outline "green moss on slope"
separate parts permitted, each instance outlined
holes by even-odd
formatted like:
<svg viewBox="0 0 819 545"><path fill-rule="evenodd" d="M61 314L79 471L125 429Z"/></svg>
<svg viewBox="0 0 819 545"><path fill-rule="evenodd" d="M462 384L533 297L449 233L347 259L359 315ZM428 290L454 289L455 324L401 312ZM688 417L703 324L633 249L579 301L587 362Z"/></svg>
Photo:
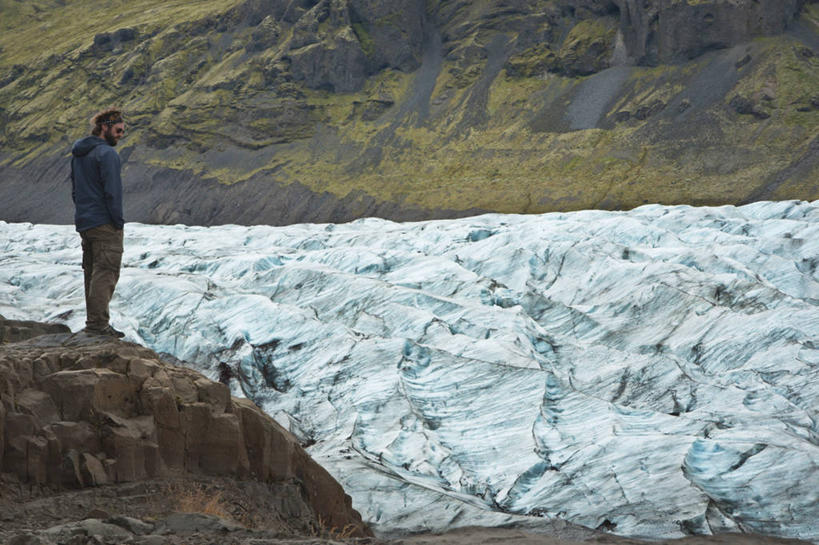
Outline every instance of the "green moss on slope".
<svg viewBox="0 0 819 545"><path fill-rule="evenodd" d="M175 0L164 2L153 0L108 0L103 4L86 0L63 2L56 0L29 0L22 2L15 0L0 0L0 11L3 15L0 25L1 68L19 64L30 64L53 55L73 54L80 48L88 48L92 43L95 35L124 28L133 28L145 33L151 33L159 29L221 13L238 4L240 0Z"/></svg>
<svg viewBox="0 0 819 545"><path fill-rule="evenodd" d="M0 88L1 143L6 163L25 168L46 157L66 153L72 140L86 133L86 119L101 106L118 102L128 111L129 133L123 145L132 150L130 162L191 172L228 184L254 179L300 184L341 198L358 191L384 202L460 210L476 208L506 212L537 212L598 207L628 207L650 202L705 204L740 201L808 154L817 130L816 90L819 86L818 57L788 36L760 39L749 46L750 60L736 65L737 83L725 96L703 104L685 98L686 90L719 52L682 65L633 68L606 105L596 129L570 131L565 114L593 77L577 77L590 65L595 73L609 54L615 28L614 19L586 20L574 26L560 46L541 42L513 56L491 83L484 78L488 61L483 49L497 28L467 28L453 45L434 80L420 82L417 75L387 69L371 77L360 92L341 94L307 89L288 74L287 44L294 34L291 27L279 22L220 25L221 18L240 0L159 3L154 0L108 1L91 24L82 19L93 4L83 0L61 7L47 0L25 3L1 0L0 66L6 75ZM819 198L816 172L808 170L771 189L777 198ZM492 1L461 5L498 26L492 18ZM373 44L365 27L357 23L352 28L365 54L371 55ZM104 47L94 44L94 35L134 29ZM745 97L760 115L741 113L732 98ZM37 36L49 45L47 53L21 46ZM254 36L272 40L261 48L247 47ZM804 17L815 17L815 4Z"/></svg>

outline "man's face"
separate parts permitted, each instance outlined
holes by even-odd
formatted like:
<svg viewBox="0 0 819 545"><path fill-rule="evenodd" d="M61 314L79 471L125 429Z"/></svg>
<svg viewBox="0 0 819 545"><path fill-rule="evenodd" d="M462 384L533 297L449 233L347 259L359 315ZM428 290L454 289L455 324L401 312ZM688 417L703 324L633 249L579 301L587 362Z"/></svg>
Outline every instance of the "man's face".
<svg viewBox="0 0 819 545"><path fill-rule="evenodd" d="M116 146L119 140L124 134L125 129L124 126L124 121L110 126L103 125L102 136L110 146Z"/></svg>

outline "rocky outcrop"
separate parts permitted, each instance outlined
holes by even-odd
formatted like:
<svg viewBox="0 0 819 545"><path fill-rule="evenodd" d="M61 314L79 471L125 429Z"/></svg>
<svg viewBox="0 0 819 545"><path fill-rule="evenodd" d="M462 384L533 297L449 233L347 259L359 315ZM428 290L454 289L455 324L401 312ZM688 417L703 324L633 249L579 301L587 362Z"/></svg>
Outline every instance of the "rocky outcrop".
<svg viewBox="0 0 819 545"><path fill-rule="evenodd" d="M392 68L409 72L419 67L424 39L424 4L418 0L403 0L392 2L378 2L370 0L321 0L297 18L284 60L289 63L289 69L294 79L313 89L324 89L336 92L349 92L359 90L364 84L367 77L385 68Z"/></svg>
<svg viewBox="0 0 819 545"><path fill-rule="evenodd" d="M421 0L395 0L388 2L380 0L350 0L349 5L350 23L368 58L368 71L373 73L386 67L390 67L406 72L412 71L420 67L428 24L425 9L425 2Z"/></svg>
<svg viewBox="0 0 819 545"><path fill-rule="evenodd" d="M273 486L296 484L300 501L324 526L351 529L351 535L365 535L369 532L339 484L301 448L296 439L249 401L232 397L226 385L209 380L195 371L167 364L153 352L139 345L96 337L63 333L0 346L0 473L10 474L23 483L55 489L74 489L189 475L229 477Z"/></svg>
<svg viewBox="0 0 819 545"><path fill-rule="evenodd" d="M679 61L694 58L709 50L729 47L746 41L757 36L778 34L784 31L798 13L804 2L799 0L617 0L621 14L621 29L628 54L636 64L654 64Z"/></svg>
<svg viewBox="0 0 819 545"><path fill-rule="evenodd" d="M69 327L61 324L50 324L33 321L11 320L6 320L0 314L0 344L20 341L41 335L49 334L70 333Z"/></svg>

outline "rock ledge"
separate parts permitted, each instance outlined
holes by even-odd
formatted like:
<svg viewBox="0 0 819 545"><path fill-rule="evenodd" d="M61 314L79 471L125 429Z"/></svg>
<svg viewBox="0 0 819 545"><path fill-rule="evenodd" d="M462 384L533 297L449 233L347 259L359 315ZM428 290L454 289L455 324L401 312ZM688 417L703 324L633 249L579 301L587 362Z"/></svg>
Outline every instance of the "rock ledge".
<svg viewBox="0 0 819 545"><path fill-rule="evenodd" d="M339 484L301 448L296 439L250 401L232 397L227 387L194 371L164 363L156 353L142 346L107 338L61 332L60 328L42 328L26 323L31 334L52 333L0 346L0 499L5 503L14 496L49 496L77 489L114 490L157 481L178 497L198 490L204 499L229 481L240 488L255 487L248 498L269 496L287 504L285 509L271 511L271 520L285 533L309 534L319 528L343 529L348 537L372 535ZM0 330L25 337L19 324L0 319Z"/></svg>

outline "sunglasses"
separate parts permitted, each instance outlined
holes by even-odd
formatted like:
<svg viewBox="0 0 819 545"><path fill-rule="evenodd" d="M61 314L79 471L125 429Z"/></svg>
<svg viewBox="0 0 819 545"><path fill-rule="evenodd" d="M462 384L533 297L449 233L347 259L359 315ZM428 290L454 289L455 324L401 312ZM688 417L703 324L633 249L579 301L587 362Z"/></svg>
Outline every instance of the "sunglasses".
<svg viewBox="0 0 819 545"><path fill-rule="evenodd" d="M124 123L121 117L116 119L111 119L101 122L109 128L117 124ZM113 131L115 135L121 135L125 133L124 128L118 128Z"/></svg>

